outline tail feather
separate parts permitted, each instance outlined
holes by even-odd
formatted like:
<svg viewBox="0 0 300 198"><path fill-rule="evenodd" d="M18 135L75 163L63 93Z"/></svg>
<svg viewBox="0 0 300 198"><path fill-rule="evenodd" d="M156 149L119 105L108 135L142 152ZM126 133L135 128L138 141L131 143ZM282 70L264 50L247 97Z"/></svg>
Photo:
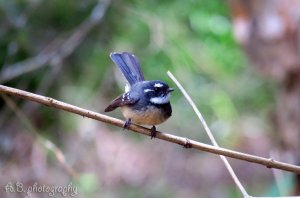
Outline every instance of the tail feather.
<svg viewBox="0 0 300 198"><path fill-rule="evenodd" d="M132 54L128 52L122 52L120 53L116 52L112 52L110 55L110 56L114 63L118 66L130 85L132 85L136 83L144 80L144 77L142 73L138 59Z"/></svg>

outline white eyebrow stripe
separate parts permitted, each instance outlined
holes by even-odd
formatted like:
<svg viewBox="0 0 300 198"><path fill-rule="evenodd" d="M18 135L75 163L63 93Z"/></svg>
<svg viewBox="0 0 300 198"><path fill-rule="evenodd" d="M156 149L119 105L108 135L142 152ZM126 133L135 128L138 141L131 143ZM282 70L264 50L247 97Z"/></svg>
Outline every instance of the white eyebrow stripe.
<svg viewBox="0 0 300 198"><path fill-rule="evenodd" d="M155 82L154 87L163 87L163 84L159 83L156 83Z"/></svg>
<svg viewBox="0 0 300 198"><path fill-rule="evenodd" d="M144 91L145 93L150 92L155 90L149 89L145 89Z"/></svg>

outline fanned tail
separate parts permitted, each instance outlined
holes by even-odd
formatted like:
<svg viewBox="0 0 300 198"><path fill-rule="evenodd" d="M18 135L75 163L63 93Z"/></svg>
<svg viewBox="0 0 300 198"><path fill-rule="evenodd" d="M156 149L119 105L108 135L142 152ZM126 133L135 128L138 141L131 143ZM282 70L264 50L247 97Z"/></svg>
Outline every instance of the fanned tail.
<svg viewBox="0 0 300 198"><path fill-rule="evenodd" d="M128 52L122 52L120 53L116 52L112 52L110 55L110 56L114 63L118 66L130 85L132 85L138 82L143 81L144 81L144 77L142 73L138 59L132 54Z"/></svg>

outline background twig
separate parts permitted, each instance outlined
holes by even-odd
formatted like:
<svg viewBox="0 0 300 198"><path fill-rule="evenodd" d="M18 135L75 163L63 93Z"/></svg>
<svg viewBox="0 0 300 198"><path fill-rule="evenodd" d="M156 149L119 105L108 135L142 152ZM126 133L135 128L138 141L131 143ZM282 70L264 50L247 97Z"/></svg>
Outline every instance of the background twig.
<svg viewBox="0 0 300 198"><path fill-rule="evenodd" d="M57 41L62 39L60 38L56 39L44 49L41 53L36 56L31 58L11 65L7 65L0 73L0 83L2 83L17 77L24 74L35 70L40 68L49 63L52 65L56 65L69 55L80 45L82 41L90 31L93 27L101 22L106 10L110 3L110 0L99 0L99 3L95 6L90 15L85 21L80 24L65 42L58 46Z"/></svg>
<svg viewBox="0 0 300 198"><path fill-rule="evenodd" d="M219 146L216 141L205 120L200 112L191 98L188 94L183 87L175 77L169 70L167 73L169 77L170 77L180 90L183 94L189 103L192 107L202 124L209 138L214 146L219 147ZM236 175L228 161L224 156L220 155L220 157L224 164L234 181L237 186L243 195L243 196L247 198L249 196L247 192Z"/></svg>
<svg viewBox="0 0 300 198"><path fill-rule="evenodd" d="M250 162L263 165L269 168L275 168L292 172L300 174L300 167L298 166L277 161L273 159L268 159L261 157L243 153L231 150L213 146L205 144L192 140L186 138L164 133L158 131L156 138L175 143L181 145L212 153ZM63 102L47 97L35 94L21 90L2 85L0 85L0 92L15 96L20 97L24 99L33 101L55 108L59 109L93 119L113 125L121 127L125 124L125 121L91 111ZM151 130L147 128L140 126L132 124L129 128L131 130L138 133L150 136L151 134Z"/></svg>
<svg viewBox="0 0 300 198"><path fill-rule="evenodd" d="M63 167L68 173L68 174L74 178L76 178L78 175L76 171L67 163L65 157L63 153L54 143L40 135L39 134L35 128L32 125L28 119L24 114L9 97L3 94L1 94L1 96L10 109L15 112L15 113L18 118L28 130L28 131L32 133L33 135L43 147L50 151L54 153L57 159Z"/></svg>

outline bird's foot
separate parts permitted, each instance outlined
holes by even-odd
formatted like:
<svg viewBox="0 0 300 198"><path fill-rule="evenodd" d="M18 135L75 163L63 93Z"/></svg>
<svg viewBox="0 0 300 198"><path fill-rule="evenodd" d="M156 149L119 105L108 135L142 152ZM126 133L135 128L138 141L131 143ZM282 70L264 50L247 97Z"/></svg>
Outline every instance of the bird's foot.
<svg viewBox="0 0 300 198"><path fill-rule="evenodd" d="M183 146L183 147L189 149L187 148L192 148L192 145L189 139L186 138L186 140Z"/></svg>
<svg viewBox="0 0 300 198"><path fill-rule="evenodd" d="M154 125L151 129L151 135L150 133L151 139L156 137L156 131L157 133L156 128Z"/></svg>
<svg viewBox="0 0 300 198"><path fill-rule="evenodd" d="M131 120L129 117L129 120L128 118L123 126L123 130L128 129L131 124Z"/></svg>

